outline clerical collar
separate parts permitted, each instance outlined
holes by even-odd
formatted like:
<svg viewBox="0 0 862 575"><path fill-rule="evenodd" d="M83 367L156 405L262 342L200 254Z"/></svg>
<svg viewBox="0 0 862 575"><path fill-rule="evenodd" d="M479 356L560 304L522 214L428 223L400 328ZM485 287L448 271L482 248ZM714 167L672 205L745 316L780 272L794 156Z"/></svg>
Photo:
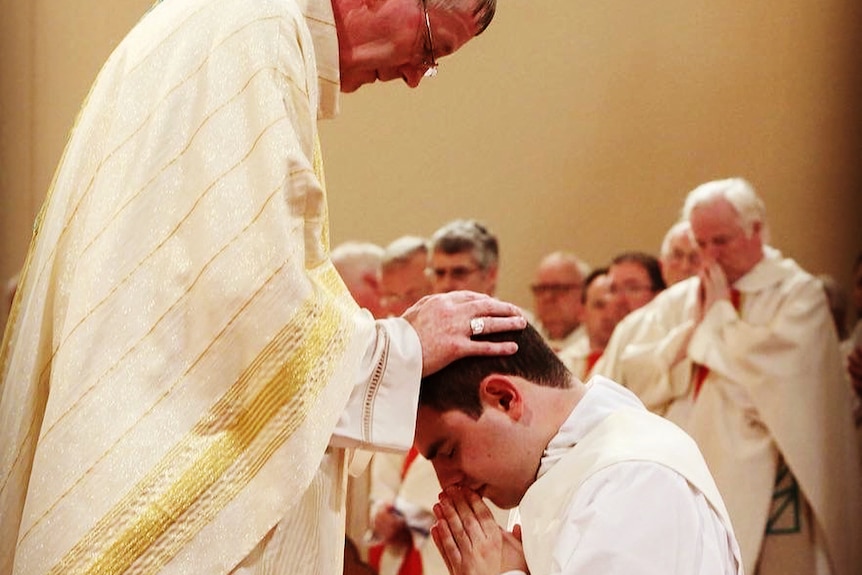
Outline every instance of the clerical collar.
<svg viewBox="0 0 862 575"><path fill-rule="evenodd" d="M644 409L642 404L631 391L602 376L594 376L586 383L587 391L558 430L557 434L551 439L543 453L537 475L537 479L546 473L569 451L608 416L623 407L638 407Z"/></svg>

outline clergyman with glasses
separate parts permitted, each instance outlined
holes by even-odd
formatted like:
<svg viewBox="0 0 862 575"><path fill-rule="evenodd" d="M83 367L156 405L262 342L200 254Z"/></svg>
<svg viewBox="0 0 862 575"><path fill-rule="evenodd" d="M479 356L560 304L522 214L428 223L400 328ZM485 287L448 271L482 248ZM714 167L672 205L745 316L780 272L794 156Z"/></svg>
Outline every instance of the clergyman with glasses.
<svg viewBox="0 0 862 575"><path fill-rule="evenodd" d="M628 314L644 306L655 298L657 294L666 288L658 259L650 254L638 251L631 251L621 253L614 257L609 267L609 276L611 280L611 294L616 298L618 306L623 310L624 314Z"/></svg>
<svg viewBox="0 0 862 575"><path fill-rule="evenodd" d="M482 223L473 219L457 219L447 223L434 232L430 239L429 268L434 293L442 293L460 290L469 290L494 296L496 289L499 265L499 246L497 237Z"/></svg>
<svg viewBox="0 0 862 575"><path fill-rule="evenodd" d="M701 265L701 258L700 251L692 235L689 221L678 221L667 232L662 242L660 254L660 263L663 278L668 287L696 275Z"/></svg>
<svg viewBox="0 0 862 575"><path fill-rule="evenodd" d="M555 353L573 345L580 340L585 340L587 335L582 323L584 314L583 296L584 279L590 272L589 266L573 253L565 251L555 251L543 257L537 268L530 288L534 299L535 326Z"/></svg>
<svg viewBox="0 0 862 575"><path fill-rule="evenodd" d="M343 569L344 477L352 447L408 448L412 440L420 380L461 355L514 353L516 345L470 340L475 333L524 328L526 322L514 305L466 292L428 298L401 317L377 320L356 305L328 259L329 231L317 120L335 115L339 94L376 81L399 80L414 88L447 56L487 28L495 12L495 0L170 0L157 3L122 41L102 69L80 113L38 221L3 345L0 413L0 574L88 573L337 574Z"/></svg>

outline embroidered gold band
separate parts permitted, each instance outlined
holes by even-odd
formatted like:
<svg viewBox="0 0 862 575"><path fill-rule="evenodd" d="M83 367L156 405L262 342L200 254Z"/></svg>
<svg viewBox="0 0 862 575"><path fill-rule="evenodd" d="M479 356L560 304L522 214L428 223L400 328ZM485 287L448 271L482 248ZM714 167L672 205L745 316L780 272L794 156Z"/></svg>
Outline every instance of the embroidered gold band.
<svg viewBox="0 0 862 575"><path fill-rule="evenodd" d="M342 306L327 305L328 293L319 293L301 308L292 320L258 357L231 389L177 446L133 489L49 572L54 575L72 572L105 575L124 573L134 563L136 573L154 573L165 564L213 518L252 478L273 452L299 427L329 378L333 363L321 371L321 359L325 353L330 357L339 357L348 336L338 327L346 324ZM214 422L225 427L214 435ZM165 477L173 479L165 486Z"/></svg>

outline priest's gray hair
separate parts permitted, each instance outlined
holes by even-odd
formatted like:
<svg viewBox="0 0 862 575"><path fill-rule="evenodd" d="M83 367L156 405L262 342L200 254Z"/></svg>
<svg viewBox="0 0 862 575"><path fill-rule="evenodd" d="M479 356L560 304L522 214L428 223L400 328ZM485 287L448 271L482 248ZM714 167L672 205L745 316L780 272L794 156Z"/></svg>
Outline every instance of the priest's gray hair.
<svg viewBox="0 0 862 575"><path fill-rule="evenodd" d="M726 200L733 206L739 217L740 223L749 238L754 230L755 223L760 223L762 232L765 236L766 228L766 212L764 203L757 194L754 188L747 180L738 177L712 181L700 185L690 192L685 201L682 213L683 220L689 221L693 210L701 205L713 203L717 199L722 198ZM768 239L764 237L764 244Z"/></svg>
<svg viewBox="0 0 862 575"><path fill-rule="evenodd" d="M488 26L494 17L496 8L496 0L426 0L426 6L435 8L451 12L458 12L471 11L475 19L477 26L477 36L483 32Z"/></svg>
<svg viewBox="0 0 862 575"><path fill-rule="evenodd" d="M384 248L383 258L381 264L381 268L393 267L410 262L417 255L423 255L427 260L428 247L428 243L426 239L418 236L409 235L405 235L394 240Z"/></svg>
<svg viewBox="0 0 862 575"><path fill-rule="evenodd" d="M499 258L499 247L497 238L484 224L472 219L457 219L446 224L434 232L429 242L431 253L439 252L446 254L452 254L469 253L482 270L486 270L497 267Z"/></svg>
<svg viewBox="0 0 862 575"><path fill-rule="evenodd" d="M682 220L675 223L666 233L663 239L660 250L660 254L663 259L670 255L672 250L671 245L672 241L676 238L684 235L688 237L692 244L696 242L695 241L692 235L690 224L687 220Z"/></svg>

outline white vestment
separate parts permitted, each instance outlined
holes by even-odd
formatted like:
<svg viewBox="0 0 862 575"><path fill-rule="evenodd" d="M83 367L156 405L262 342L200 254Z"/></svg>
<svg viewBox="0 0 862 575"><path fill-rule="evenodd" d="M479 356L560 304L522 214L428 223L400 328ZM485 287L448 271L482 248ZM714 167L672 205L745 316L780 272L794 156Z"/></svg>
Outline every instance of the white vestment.
<svg viewBox="0 0 862 575"><path fill-rule="evenodd" d="M569 345L560 350L557 354L560 359L569 370L578 378L582 381L588 380L593 373L597 364L590 365L591 353L589 337L584 333L583 337L577 339Z"/></svg>
<svg viewBox="0 0 862 575"><path fill-rule="evenodd" d="M38 220L3 344L0 418L0 575L159 573L194 574L255 573L328 574L341 573L345 471L349 449L370 444L406 450L412 437L421 365L419 339L404 319L376 322L353 302L329 260L328 219L316 120L335 113L338 90L338 47L330 0L187 0L161 2L143 17L106 62L83 107Z"/></svg>
<svg viewBox="0 0 862 575"><path fill-rule="evenodd" d="M397 490L397 494L394 499L394 505L404 517L411 530L412 541L421 558L423 575L445 575L449 572L441 555L430 537L429 527L434 523L433 506L438 500L438 496L441 490L432 464L421 455L417 455L410 464ZM380 575L396 575L404 559L407 550L405 546L386 545L381 557L379 571Z"/></svg>
<svg viewBox="0 0 862 575"><path fill-rule="evenodd" d="M727 300L714 304L696 327L694 319L698 303L699 278L692 278L671 286L620 326L627 326L613 336L598 367L640 396L647 407L681 424L699 444L728 507L749 574L768 573L776 555L767 552L761 564L758 560L766 546L779 544L793 536L801 539L786 550L808 547L806 563L794 560L802 573L830 572L834 575L855 575L862 564L862 510L859 491L860 473L850 407L850 391L843 379L837 338L821 283L771 248L765 249L765 258L732 286L741 294L739 313ZM692 390L696 363L710 369L696 398ZM780 474L785 465L791 475Z"/></svg>
<svg viewBox="0 0 862 575"><path fill-rule="evenodd" d="M538 331L546 341L549 347L557 353L583 339L587 339L586 326L582 323L563 338L557 339L552 339L548 334L544 327L537 321L534 325Z"/></svg>
<svg viewBox="0 0 862 575"><path fill-rule="evenodd" d="M522 499L512 523L521 522L525 556L531 575L580 575L586 572L606 575L742 575L741 558L724 505L700 453L692 439L671 423L647 411L631 392L598 375L588 383L588 391L549 444L542 459L538 478Z"/></svg>

